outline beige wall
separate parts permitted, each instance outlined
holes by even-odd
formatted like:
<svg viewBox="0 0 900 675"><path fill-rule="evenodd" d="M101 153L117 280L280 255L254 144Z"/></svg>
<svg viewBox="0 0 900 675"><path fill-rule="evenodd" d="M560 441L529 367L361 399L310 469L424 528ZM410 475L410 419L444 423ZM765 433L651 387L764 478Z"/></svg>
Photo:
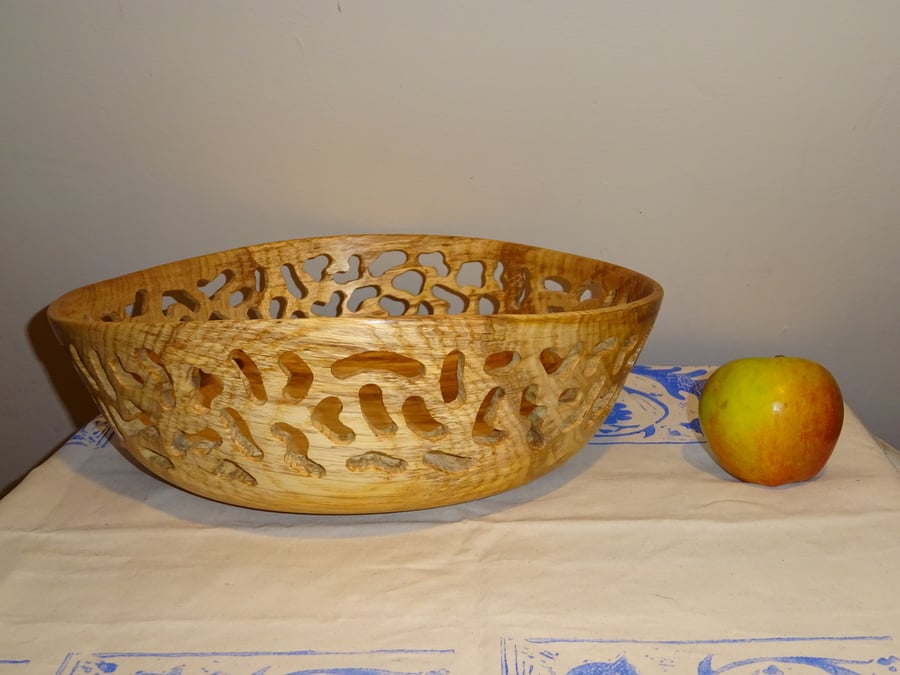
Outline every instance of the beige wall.
<svg viewBox="0 0 900 675"><path fill-rule="evenodd" d="M41 311L69 288L159 262L248 243L324 233L375 231L470 233L575 251L635 267L661 280L668 293L643 363L716 363L743 355L789 353L821 360L836 374L851 405L874 432L900 445L900 6L895 0L731 2L689 0L628 2L326 0L321 2L2 0L0 8L0 237L6 310L0 334L3 355L0 488L24 473L93 412L62 354L56 349Z"/></svg>

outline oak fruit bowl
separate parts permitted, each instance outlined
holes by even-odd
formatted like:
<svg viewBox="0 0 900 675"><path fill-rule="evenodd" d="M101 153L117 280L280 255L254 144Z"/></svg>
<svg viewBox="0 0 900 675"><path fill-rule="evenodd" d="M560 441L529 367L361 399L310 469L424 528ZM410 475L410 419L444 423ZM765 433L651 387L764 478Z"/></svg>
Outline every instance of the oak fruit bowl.
<svg viewBox="0 0 900 675"><path fill-rule="evenodd" d="M233 505L284 512L333 514L389 512L435 507L476 499L517 487L557 467L583 447L605 420L650 332L664 293L654 280L614 264L540 248L485 239L440 236L356 235L292 240L245 247L158 266L74 290L51 304L47 315L89 391L113 427L123 449L155 476L194 494Z"/></svg>

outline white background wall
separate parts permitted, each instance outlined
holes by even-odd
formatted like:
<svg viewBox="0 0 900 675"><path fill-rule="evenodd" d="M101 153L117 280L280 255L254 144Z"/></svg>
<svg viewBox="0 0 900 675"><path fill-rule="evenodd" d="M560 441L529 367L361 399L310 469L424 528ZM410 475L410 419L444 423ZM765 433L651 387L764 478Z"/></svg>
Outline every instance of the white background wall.
<svg viewBox="0 0 900 675"><path fill-rule="evenodd" d="M900 272L900 3L893 0L645 1L377 0L268 1L216 0L0 0L0 250L5 312L0 331L2 352L0 488L18 478L94 412L49 330L42 309L72 287L166 261L249 243L328 233L388 231L476 234L568 250L627 264L659 279L668 293L642 363L718 363L738 356L789 353L820 360L836 374L848 401L873 432L900 445Z"/></svg>

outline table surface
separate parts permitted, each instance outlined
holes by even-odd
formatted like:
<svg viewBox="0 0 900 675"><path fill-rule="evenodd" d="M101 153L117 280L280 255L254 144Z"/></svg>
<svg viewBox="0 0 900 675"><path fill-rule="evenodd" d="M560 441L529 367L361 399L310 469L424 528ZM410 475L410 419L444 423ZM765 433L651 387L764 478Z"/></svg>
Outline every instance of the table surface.
<svg viewBox="0 0 900 675"><path fill-rule="evenodd" d="M78 674L411 675L595 675L835 673L839 675L895 673L900 669L900 474L849 408L836 451L822 474L810 482L770 489L733 481L710 459L696 419L699 390L710 368L637 366L603 429L566 465L527 485L484 500L438 509L368 516L313 516L267 513L215 503L172 488L136 468L118 449L102 419L90 423L0 502L0 675L41 673Z"/></svg>

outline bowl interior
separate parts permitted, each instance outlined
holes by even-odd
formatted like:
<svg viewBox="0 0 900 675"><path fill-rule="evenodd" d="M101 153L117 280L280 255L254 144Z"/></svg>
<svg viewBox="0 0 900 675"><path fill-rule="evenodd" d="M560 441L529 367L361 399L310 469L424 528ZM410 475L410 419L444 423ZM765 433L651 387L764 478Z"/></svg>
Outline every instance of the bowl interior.
<svg viewBox="0 0 900 675"><path fill-rule="evenodd" d="M657 284L645 276L613 264L551 250L484 239L454 237L386 235L363 235L287 241L242 248L163 265L117 278L74 292L55 307L57 315L94 321L180 322L185 321L296 319L317 316L347 316L386 317L444 315L543 314L614 307L648 298L660 290Z"/></svg>

